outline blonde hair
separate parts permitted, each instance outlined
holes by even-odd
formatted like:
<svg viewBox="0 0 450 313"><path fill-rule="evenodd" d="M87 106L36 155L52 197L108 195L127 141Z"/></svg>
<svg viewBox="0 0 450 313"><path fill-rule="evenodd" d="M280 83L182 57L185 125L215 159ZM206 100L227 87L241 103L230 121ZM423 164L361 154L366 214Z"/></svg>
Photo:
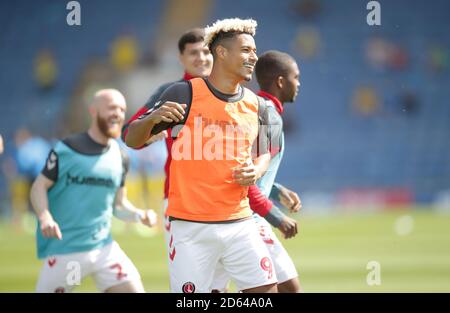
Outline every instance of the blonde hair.
<svg viewBox="0 0 450 313"><path fill-rule="evenodd" d="M247 33L254 36L256 32L257 22L252 19L247 19L243 20L239 18L232 18L228 19L218 20L210 26L205 27L205 45L211 48L211 46L214 41L220 33L227 33L232 32L243 33Z"/></svg>

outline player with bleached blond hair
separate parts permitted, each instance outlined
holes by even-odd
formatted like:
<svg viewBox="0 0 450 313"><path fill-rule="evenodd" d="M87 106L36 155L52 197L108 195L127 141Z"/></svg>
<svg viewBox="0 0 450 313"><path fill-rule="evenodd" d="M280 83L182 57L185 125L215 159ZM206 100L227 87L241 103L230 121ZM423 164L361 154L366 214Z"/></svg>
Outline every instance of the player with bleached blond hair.
<svg viewBox="0 0 450 313"><path fill-rule="evenodd" d="M31 191L31 201L38 219L36 234L38 258L45 260L36 287L36 292L68 292L81 283L81 279L87 276L92 276L99 290L105 292L144 292L140 276L136 268L111 236L111 219L113 214L124 221L139 222L148 226L156 225L156 213L151 210L146 211L136 208L127 198L125 180L128 169L128 159L115 139L119 137L124 120L126 107L125 97L116 89L105 89L97 92L89 108L92 120L90 127L86 132L76 134L57 142L50 152L44 168L33 184Z"/></svg>
<svg viewBox="0 0 450 313"><path fill-rule="evenodd" d="M285 103L294 102L300 85L300 72L295 59L286 53L280 51L272 50L261 54L255 67L256 78L260 87L258 95L264 98L268 119L267 130L270 134L270 145L271 159L266 173L258 180L257 185L264 196L274 199L291 212L298 212L302 206L298 194L275 182L276 176L283 157L285 147L282 116ZM302 292L295 265L284 247L273 231L269 223L271 219L263 219L258 214L254 214L262 239L270 251L278 281L278 292L293 293ZM220 266L216 270L215 278L213 282L213 290L220 292L225 292L229 279ZM283 213L275 205L271 210L273 216ZM284 238L289 238L283 231Z"/></svg>
<svg viewBox="0 0 450 313"><path fill-rule="evenodd" d="M169 267L171 291L176 292L210 292L215 269L219 263L235 282L238 289L244 292L276 292L276 278L269 252L261 239L252 216L247 195L249 186L253 186L266 170L270 157L267 147L258 145L259 155L253 159L252 148L259 143L257 136L260 122L259 98L252 92L240 85L242 81L250 81L257 59L254 37L257 24L255 20L226 19L218 21L205 29L205 42L213 56L213 67L209 78L198 78L175 84L166 89L159 99L159 103L143 118L133 121L129 126L125 144L131 147L141 147L149 138L148 134L155 135L166 129L172 129L173 145L167 215L171 221L171 237L169 245ZM239 130L231 136L225 131L229 126ZM184 142L190 142L183 154L178 151ZM211 150L211 133L214 129L214 149ZM227 148L221 146L222 142L231 143Z"/></svg>

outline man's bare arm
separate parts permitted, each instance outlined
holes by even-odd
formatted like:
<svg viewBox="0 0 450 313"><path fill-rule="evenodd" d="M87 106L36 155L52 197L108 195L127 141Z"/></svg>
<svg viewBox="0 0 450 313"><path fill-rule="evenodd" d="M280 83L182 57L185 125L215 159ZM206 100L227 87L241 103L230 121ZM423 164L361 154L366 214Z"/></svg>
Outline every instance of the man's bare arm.
<svg viewBox="0 0 450 313"><path fill-rule="evenodd" d="M118 218L124 221L131 222L140 222L145 225L151 227L155 225L157 221L157 217L156 213L152 210L144 210L137 208L131 203L127 197L126 187L122 187L117 191L116 195L113 214Z"/></svg>
<svg viewBox="0 0 450 313"><path fill-rule="evenodd" d="M40 228L42 233L44 237L55 237L62 240L62 234L58 224L54 220L49 210L48 199L48 190L53 186L54 182L46 177L44 175L40 174L33 183L30 194L30 199L34 210L40 223Z"/></svg>

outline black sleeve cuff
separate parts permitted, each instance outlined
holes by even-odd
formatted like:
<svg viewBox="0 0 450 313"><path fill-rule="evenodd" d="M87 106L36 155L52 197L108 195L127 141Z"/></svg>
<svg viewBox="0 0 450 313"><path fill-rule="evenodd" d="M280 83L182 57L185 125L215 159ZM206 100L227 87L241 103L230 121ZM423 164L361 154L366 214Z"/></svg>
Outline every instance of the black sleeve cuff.
<svg viewBox="0 0 450 313"><path fill-rule="evenodd" d="M274 205L273 205L271 209L268 213L264 218L273 226L277 228L280 226L285 216L284 213L282 213L280 209Z"/></svg>

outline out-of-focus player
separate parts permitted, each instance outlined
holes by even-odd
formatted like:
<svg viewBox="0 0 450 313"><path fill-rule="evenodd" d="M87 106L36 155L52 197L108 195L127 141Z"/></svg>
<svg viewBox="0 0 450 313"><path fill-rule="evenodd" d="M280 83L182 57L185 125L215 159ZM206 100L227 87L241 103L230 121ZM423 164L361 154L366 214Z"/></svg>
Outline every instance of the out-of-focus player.
<svg viewBox="0 0 450 313"><path fill-rule="evenodd" d="M111 219L113 214L122 220L139 222L152 227L156 222L156 214L151 210L145 211L136 208L128 201L124 184L128 166L128 158L120 149L115 139L119 137L124 120L126 105L125 99L119 91L112 89L99 90L88 108L92 119L90 127L86 132L74 135L58 142L50 152L46 163L41 173L34 182L31 191L31 200L38 219L36 236L38 257L44 262L36 287L36 292L70 292L86 276L91 275L100 291L109 292L145 292L137 269L111 236Z"/></svg>

